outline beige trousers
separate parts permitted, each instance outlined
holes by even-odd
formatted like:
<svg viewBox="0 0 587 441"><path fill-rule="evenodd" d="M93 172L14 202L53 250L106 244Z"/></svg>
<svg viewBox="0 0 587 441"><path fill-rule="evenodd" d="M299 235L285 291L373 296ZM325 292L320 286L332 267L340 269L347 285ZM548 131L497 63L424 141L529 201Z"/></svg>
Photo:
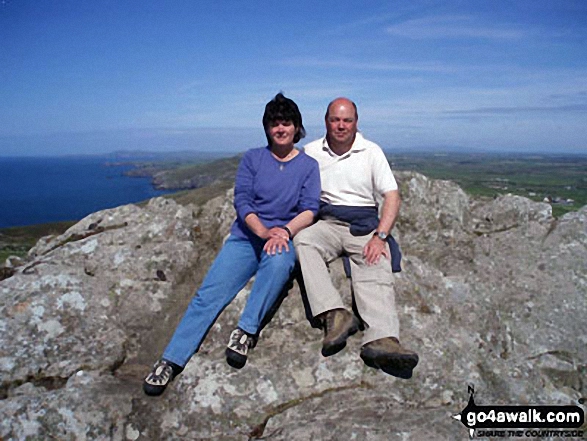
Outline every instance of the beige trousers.
<svg viewBox="0 0 587 441"><path fill-rule="evenodd" d="M310 306L314 317L324 312L338 308L345 308L341 295L334 287L328 271L328 264L343 254L348 254L351 266L352 283L357 309L365 325L363 344L385 337L399 337L399 324L395 302L395 293L392 281L393 277L390 260L382 257L377 265L367 265L363 257L363 248L373 235L355 236L350 234L348 224L335 220L321 220L297 234L294 239L295 248L300 262Z"/></svg>

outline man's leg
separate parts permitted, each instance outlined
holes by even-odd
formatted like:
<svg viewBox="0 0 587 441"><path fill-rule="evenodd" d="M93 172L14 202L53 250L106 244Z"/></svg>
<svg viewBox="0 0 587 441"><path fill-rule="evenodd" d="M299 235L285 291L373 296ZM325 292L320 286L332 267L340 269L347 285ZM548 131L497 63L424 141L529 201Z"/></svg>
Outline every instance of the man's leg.
<svg viewBox="0 0 587 441"><path fill-rule="evenodd" d="M350 256L353 288L357 309L366 327L363 339L363 346L361 350L361 357L368 366L380 369L389 374L397 377L406 379L411 378L413 369L419 363L417 354L402 347L399 341L399 323L395 301L395 292L392 280L393 277L390 260L382 256L377 264L369 265L364 260L362 251L367 242L371 239L371 235L354 237L345 235L345 247Z"/></svg>
<svg viewBox="0 0 587 441"><path fill-rule="evenodd" d="M395 302L395 293L392 281L393 277L390 260L382 256L377 264L368 266L364 259L363 252L364 247L371 238L371 235L361 236L353 236L349 233L344 236L345 250L349 254L351 269L353 290L357 309L365 325L365 331L363 337L363 344L385 337L399 337L399 324Z"/></svg>
<svg viewBox="0 0 587 441"><path fill-rule="evenodd" d="M332 222L321 220L297 234L294 240L296 250L300 263L309 303L314 317L331 310L344 307L340 294L333 285L328 268L328 264L338 257L342 250L342 242L337 232L337 225Z"/></svg>
<svg viewBox="0 0 587 441"><path fill-rule="evenodd" d="M342 250L341 232L348 228L346 225L331 221L320 221L299 233L294 240L295 241L303 276L308 300L313 316L323 323L324 335L322 351L322 355L326 357L336 354L345 347L347 338L357 332L359 325L358 319L346 309L339 293L334 287L328 269L327 264L339 256Z"/></svg>

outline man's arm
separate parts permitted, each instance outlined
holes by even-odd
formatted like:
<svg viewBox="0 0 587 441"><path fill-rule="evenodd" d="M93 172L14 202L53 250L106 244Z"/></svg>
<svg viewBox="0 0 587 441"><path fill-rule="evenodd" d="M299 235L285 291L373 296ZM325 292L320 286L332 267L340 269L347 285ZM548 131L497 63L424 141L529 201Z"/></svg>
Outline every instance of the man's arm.
<svg viewBox="0 0 587 441"><path fill-rule="evenodd" d="M383 231L389 233L392 229L398 217L401 203L401 199L399 194L399 190L394 190L388 192L384 194L384 202L379 224L377 231Z"/></svg>
<svg viewBox="0 0 587 441"><path fill-rule="evenodd" d="M401 199L398 190L393 190L384 194L384 200L379 223L377 230L379 232L389 233L395 224L398 217L401 203ZM386 247L386 241L382 240L376 236L373 236L369 241L364 248L363 254L368 265L378 264L381 254L390 259L390 257Z"/></svg>

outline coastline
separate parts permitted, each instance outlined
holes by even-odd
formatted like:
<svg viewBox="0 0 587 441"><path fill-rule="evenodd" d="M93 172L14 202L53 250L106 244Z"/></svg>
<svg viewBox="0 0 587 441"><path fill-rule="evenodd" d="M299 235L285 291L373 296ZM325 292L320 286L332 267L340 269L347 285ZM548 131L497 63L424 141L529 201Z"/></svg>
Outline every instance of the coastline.
<svg viewBox="0 0 587 441"><path fill-rule="evenodd" d="M0 158L0 228L4 228L78 220L95 211L129 203L135 203L168 193L172 190L154 188L150 177L132 178L124 173L131 169L131 165L106 166L106 158L86 156L84 157L48 157Z"/></svg>
<svg viewBox="0 0 587 441"><path fill-rule="evenodd" d="M120 162L112 164L131 166L134 167L124 172L125 176L133 177L150 178L153 186L155 190L176 191L194 189L200 188L216 184L227 180L234 181L239 162L242 155L236 155L237 156L223 157L210 161L194 161L190 162L180 161L142 162Z"/></svg>

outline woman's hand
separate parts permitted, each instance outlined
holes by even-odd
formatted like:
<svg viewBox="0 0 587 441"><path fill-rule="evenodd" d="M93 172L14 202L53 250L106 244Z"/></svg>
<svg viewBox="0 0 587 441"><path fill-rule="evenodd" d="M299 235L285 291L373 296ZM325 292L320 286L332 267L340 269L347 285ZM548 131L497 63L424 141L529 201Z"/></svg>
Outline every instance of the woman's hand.
<svg viewBox="0 0 587 441"><path fill-rule="evenodd" d="M289 240L289 236L288 232L284 229L279 227L272 227L274 228L269 229L265 238L267 239L274 238L281 238L286 240L287 241Z"/></svg>
<svg viewBox="0 0 587 441"><path fill-rule="evenodd" d="M283 235L279 236L270 237L266 242L263 249L268 255L274 255L277 253L281 254L284 248L286 252L289 252L289 239L286 232L282 230L286 235L284 239Z"/></svg>

